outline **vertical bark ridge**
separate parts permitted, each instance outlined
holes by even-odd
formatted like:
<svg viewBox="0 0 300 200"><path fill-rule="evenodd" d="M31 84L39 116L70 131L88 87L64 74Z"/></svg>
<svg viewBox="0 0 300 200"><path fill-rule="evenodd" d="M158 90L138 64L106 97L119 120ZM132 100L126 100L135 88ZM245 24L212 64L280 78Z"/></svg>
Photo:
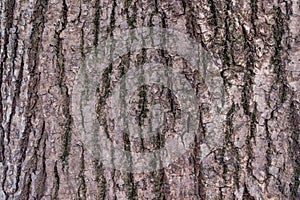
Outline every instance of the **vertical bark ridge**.
<svg viewBox="0 0 300 200"><path fill-rule="evenodd" d="M4 32L3 41L1 37L1 47L2 51L1 53L0 72L0 89L2 89L3 73L3 72L6 67L6 61L8 57L7 53L8 48L7 47L9 43L10 29L11 29L13 24L14 14L15 0L11 1L3 1L2 3L4 4L3 8L4 12L4 16L6 21L4 29ZM0 119L0 129L1 133L0 144L0 148L1 152L0 161L3 162L4 167L5 165L5 146L4 141L5 137L5 133L4 129L2 125L3 115L3 108L2 101L0 103L1 118ZM2 99L2 92L0 92L0 98ZM9 134L8 136L7 135L9 141Z"/></svg>
<svg viewBox="0 0 300 200"><path fill-rule="evenodd" d="M20 69L19 73L18 78L15 82L16 82L12 101L12 106L11 104L12 109L10 114L8 123L7 128L8 142L10 141L11 129L11 125L13 118L15 114L17 100L20 94L20 89L22 80L23 72L24 62L21 62ZM14 71L15 73L15 67L17 70L17 68L14 61L15 61L17 56L18 42L18 27L16 27L16 32L14 36L13 44L11 45L13 46L12 59L11 72L12 70L11 76L8 77L13 77ZM13 78L11 78L10 82L12 83L14 82ZM13 17L12 15L11 17ZM8 66L8 63L7 64Z"/></svg>
<svg viewBox="0 0 300 200"><path fill-rule="evenodd" d="M20 185L23 163L25 161L29 142L30 135L35 133L34 126L31 121L38 115L34 110L39 108L37 108L37 103L39 99L38 88L40 80L40 74L38 71L38 55L40 47L40 40L43 33L44 27L44 15L46 11L47 7L48 1L41 0L36 3L34 13L32 17L33 21L33 25L31 34L30 39L30 47L28 51L29 80L28 85L27 100L27 104L25 108L25 115L26 115L24 131L21 135L20 144L20 155L18 156L16 178L16 188L12 195L19 190ZM20 189L22 192L19 198L29 197L32 190L31 191L32 176L31 178L32 169L31 169L24 173L23 183L21 183L22 188ZM7 199L9 196L7 194Z"/></svg>

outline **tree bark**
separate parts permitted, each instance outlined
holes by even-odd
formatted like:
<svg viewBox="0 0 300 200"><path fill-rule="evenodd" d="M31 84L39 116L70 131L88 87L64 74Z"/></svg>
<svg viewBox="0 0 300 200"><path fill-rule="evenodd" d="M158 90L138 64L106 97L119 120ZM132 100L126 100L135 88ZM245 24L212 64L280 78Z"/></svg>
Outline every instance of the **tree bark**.
<svg viewBox="0 0 300 200"><path fill-rule="evenodd" d="M218 0L178 0L174 1L102 0L43 0L29 1L1 0L0 81L0 199L193 199L300 199L300 67L300 2L296 0L272 1L243 0L239 1ZM218 73L222 79L224 90L224 106L229 108L222 126L220 145L208 152L204 159L199 159L202 145L208 142L209 111L212 107L211 100L199 97L199 126L192 149L170 165L149 173L130 173L108 168L90 154L85 144L78 135L71 107L75 78L87 55L109 36L115 35L118 31L148 26L175 29L196 40L217 61ZM153 55L158 57L159 62L168 66L179 64L178 58L165 51L143 49L137 52L130 52L121 58L121 64L115 64L98 80L102 88L98 94L105 102L108 92L113 89L118 71L124 72L138 63L150 61ZM121 139L127 151L161 148L163 144L163 136L158 135L156 139L143 145L130 141L130 137L125 133ZM206 84L196 71L190 71L185 64L186 76L198 92L199 96L209 94ZM161 89L162 99L175 117L177 112L176 102L166 89ZM135 94L142 104L138 112L141 117L150 100L142 95L152 93L149 87L142 87L142 93ZM100 102L98 115L105 120L109 118L105 112L105 105ZM132 105L132 109L137 109L138 103ZM175 109L170 109L174 103ZM114 127L110 134L114 134ZM159 163L162 158L157 158Z"/></svg>

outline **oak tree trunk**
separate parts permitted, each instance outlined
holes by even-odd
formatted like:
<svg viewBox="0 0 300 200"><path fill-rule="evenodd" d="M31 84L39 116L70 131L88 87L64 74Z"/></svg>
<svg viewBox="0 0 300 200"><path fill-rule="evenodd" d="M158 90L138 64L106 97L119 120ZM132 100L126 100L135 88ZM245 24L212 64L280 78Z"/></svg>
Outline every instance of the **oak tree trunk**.
<svg viewBox="0 0 300 200"><path fill-rule="evenodd" d="M300 199L300 65L300 2L296 0L269 1L247 0L153 0L34 0L1 0L0 77L0 199L156 199ZM207 142L208 123L206 118L212 104L207 98L200 103L199 127L192 149L174 163L159 170L147 173L128 173L108 168L90 154L84 142L78 136L71 107L73 88L76 76L87 55L109 36L123 30L149 26L165 28L175 28L197 41L216 60L220 61L218 65L224 88L224 105L229 108L222 126L220 145L208 153L203 159L199 159L200 147ZM138 52L130 53L122 58L123 65L113 65L102 78L103 82L102 96L112 89L115 70L124 70L131 67L138 62L145 62L154 53L162 64L169 65L178 61L174 56L164 51L152 51L144 49ZM135 147L125 134L122 139L126 149ZM204 81L198 88L204 93L209 93ZM151 144L160 148L160 136ZM140 98L143 107L148 104L147 98ZM185 75L193 81L194 70ZM166 95L167 99L172 99L172 95ZM149 88L143 87L146 94ZM100 117L106 114L99 112Z"/></svg>

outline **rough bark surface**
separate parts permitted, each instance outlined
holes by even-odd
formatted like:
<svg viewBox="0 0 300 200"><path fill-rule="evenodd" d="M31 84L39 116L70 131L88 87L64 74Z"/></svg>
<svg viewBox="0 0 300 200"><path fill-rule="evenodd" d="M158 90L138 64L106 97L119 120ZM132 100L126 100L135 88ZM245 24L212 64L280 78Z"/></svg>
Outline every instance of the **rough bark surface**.
<svg viewBox="0 0 300 200"><path fill-rule="evenodd" d="M172 0L155 0L151 1L127 0L1 0L0 79L0 199L192 199L300 199L300 55L300 2L296 0ZM141 174L127 173L105 168L102 163L91 156L77 134L71 110L71 95L76 75L86 55L107 37L118 31L142 26L153 26L177 29L199 42L213 57L220 61L219 72L223 80L224 86L225 105L229 108L223 127L221 146L212 151L202 160L197 159L201 144L205 143L207 127L207 112L210 108L210 100L202 100L201 111L199 119L200 125L192 151L183 156L175 163L158 171ZM113 65L103 76L100 97L106 97L108 91L113 87L115 74L124 72L138 63L149 61L153 55L157 56L162 64L171 65L181 63L178 59L164 51L141 50L124 56L121 63ZM163 138L159 136L153 141L143 144L130 142L129 135L123 134L124 149L132 149L137 151L141 148L155 149L161 147ZM205 83L198 84L197 72L187 70L186 75L198 88L199 93L208 93ZM138 112L143 113L150 100L142 95L136 94L142 104ZM161 99L173 99L166 89ZM141 88L142 94L151 93L150 88ZM170 100L168 106L177 103ZM171 109L175 117L177 111ZM105 116L105 112L98 115Z"/></svg>

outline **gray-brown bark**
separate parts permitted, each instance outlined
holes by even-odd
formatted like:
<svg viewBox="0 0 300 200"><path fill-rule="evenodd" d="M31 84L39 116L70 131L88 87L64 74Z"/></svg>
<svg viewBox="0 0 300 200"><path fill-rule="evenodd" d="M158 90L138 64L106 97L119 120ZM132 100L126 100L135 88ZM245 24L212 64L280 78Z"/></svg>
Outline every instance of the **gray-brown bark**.
<svg viewBox="0 0 300 200"><path fill-rule="evenodd" d="M1 0L1 25L0 118L0 199L178 199L300 199L299 179L300 175L300 101L300 45L299 26L300 4L298 0L272 1L242 0L238 1L220 0L178 0L174 1L102 0L52 0L21 1L11 0ZM192 151L180 158L176 163L157 171L146 174L127 173L105 168L101 162L90 155L77 133L71 110L71 96L76 75L86 55L110 35L118 31L142 26L155 26L165 28L176 28L203 45L208 52L221 61L219 72L225 87L225 104L229 109L223 127L221 146L209 153L205 159L199 160L198 156L201 144L206 142L207 121L210 102L204 102L200 105L199 128ZM117 70L123 72L137 63L150 61L150 53L158 57L161 63L166 65L179 64L174 56L164 51L141 50L124 56L120 65L115 65L103 75L100 96L104 98L113 85L113 77ZM125 132L123 136L124 149L130 150L138 145L131 142ZM162 137L157 137L155 141L142 148L160 148ZM200 80L192 78L197 72L193 71L186 75L194 83ZM141 98L141 114L148 102L146 98ZM208 93L205 83L199 85L199 92ZM161 98L172 98L171 94ZM105 112L98 115L105 116Z"/></svg>

